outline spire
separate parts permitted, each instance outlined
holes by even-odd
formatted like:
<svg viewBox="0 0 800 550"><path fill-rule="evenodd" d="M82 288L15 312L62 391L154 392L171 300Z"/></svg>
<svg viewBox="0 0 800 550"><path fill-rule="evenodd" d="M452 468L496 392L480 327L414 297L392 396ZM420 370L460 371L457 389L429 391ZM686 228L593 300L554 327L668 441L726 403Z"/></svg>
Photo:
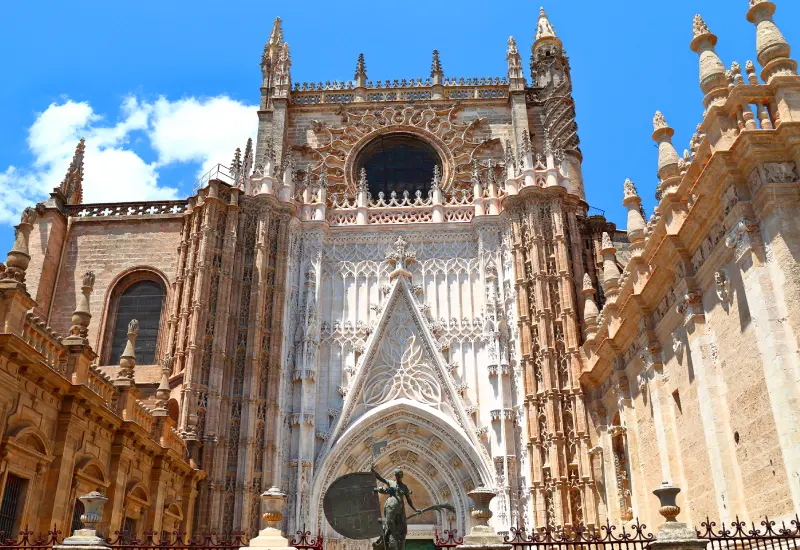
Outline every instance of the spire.
<svg viewBox="0 0 800 550"><path fill-rule="evenodd" d="M252 138L248 138L246 144L243 163L242 168L242 184L244 185L252 170L253 164L253 153Z"/></svg>
<svg viewBox="0 0 800 550"><path fill-rule="evenodd" d="M278 45L282 43L284 39L283 34L282 23L282 19L278 16L274 21L272 30L269 37L268 44L273 45Z"/></svg>
<svg viewBox="0 0 800 550"><path fill-rule="evenodd" d="M525 87L525 82L522 68L521 59L516 43L512 35L508 40L507 54L506 57L508 68L508 78L511 91L522 91Z"/></svg>
<svg viewBox="0 0 800 550"><path fill-rule="evenodd" d="M775 76L795 75L797 71L797 62L790 58L791 48L783 35L773 20L773 15L776 9L774 2L767 0L750 0L750 8L747 14L747 20L756 26L756 46L757 58L762 67L762 79L768 83Z"/></svg>
<svg viewBox="0 0 800 550"><path fill-rule="evenodd" d="M536 42L537 41L543 38L555 37L556 35L555 29L549 21L548 17L543 7L540 7L537 30L535 38Z"/></svg>
<svg viewBox="0 0 800 550"><path fill-rule="evenodd" d="M661 181L659 187L663 192L665 186L678 185L672 178L679 177L679 157L677 152L671 141L674 131L667 123L663 114L657 110L653 120L654 132L652 136L653 140L657 142L659 151L658 156L658 175Z"/></svg>
<svg viewBox="0 0 800 550"><path fill-rule="evenodd" d="M276 62L278 53L283 42L283 38L282 21L280 17L276 17L267 42L264 47L261 62L261 67L264 72L268 71L272 65Z"/></svg>
<svg viewBox="0 0 800 550"><path fill-rule="evenodd" d="M60 185L59 189L64 196L67 204L80 204L82 200L82 184L84 173L84 164L85 142L84 138L81 138L78 144L64 179Z"/></svg>
<svg viewBox="0 0 800 550"><path fill-rule="evenodd" d="M356 87L361 88L366 87L366 81L367 79L366 66L363 52L358 55L358 58L354 76L356 83Z"/></svg>
<svg viewBox="0 0 800 550"><path fill-rule="evenodd" d="M693 39L689 47L699 55L700 75L700 88L706 96L704 103L705 107L709 107L713 103L723 101L727 96L727 82L725 74L726 70L722 62L716 53L714 48L717 42L717 37L709 29L702 17L698 14L694 16L693 29Z"/></svg>
<svg viewBox="0 0 800 550"><path fill-rule="evenodd" d="M230 168L230 173L238 175L241 171L242 167L241 156L241 149L237 147L235 150L234 156L231 163Z"/></svg>
<svg viewBox="0 0 800 550"><path fill-rule="evenodd" d="M443 77L443 71L440 60L438 50L434 49L432 54L431 75L434 85L441 85Z"/></svg>

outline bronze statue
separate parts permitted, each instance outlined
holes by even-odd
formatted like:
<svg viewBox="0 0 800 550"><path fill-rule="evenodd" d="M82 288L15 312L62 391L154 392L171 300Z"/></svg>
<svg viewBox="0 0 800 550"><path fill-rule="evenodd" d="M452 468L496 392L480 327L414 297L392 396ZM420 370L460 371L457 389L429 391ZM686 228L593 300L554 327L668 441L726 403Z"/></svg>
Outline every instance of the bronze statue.
<svg viewBox="0 0 800 550"><path fill-rule="evenodd" d="M388 481L378 474L373 465L370 472L356 472L344 475L333 482L326 492L323 504L323 509L328 522L335 531L346 538L359 540L378 539L373 544L374 550L405 550L408 519L433 510L456 512L451 504L438 504L419 510L413 504L411 498L412 491L403 482L403 472L399 467L394 470L395 481ZM389 495L383 507L385 517L381 518L378 493ZM406 501L414 513L406 517L405 505ZM375 478L385 487L375 487Z"/></svg>
<svg viewBox="0 0 800 550"><path fill-rule="evenodd" d="M382 536L373 545L374 550L404 550L408 527L407 520L431 510L448 510L455 513L455 509L450 504L438 504L420 510L415 507L411 499L412 491L402 482L403 474L402 469L398 467L394 469L395 481L388 481L379 475L373 466L370 471L375 475L376 479L386 486L374 489L379 493L389 495L383 507L384 512ZM414 510L414 514L406 517L404 500Z"/></svg>

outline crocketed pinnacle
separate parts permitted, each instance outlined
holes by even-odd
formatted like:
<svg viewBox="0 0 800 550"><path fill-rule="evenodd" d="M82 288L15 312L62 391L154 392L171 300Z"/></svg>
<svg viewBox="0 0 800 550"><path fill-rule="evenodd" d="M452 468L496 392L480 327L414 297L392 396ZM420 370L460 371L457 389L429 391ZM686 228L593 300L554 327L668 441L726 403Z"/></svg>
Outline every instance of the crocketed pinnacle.
<svg viewBox="0 0 800 550"><path fill-rule="evenodd" d="M64 179L61 184L60 189L63 194L66 198L68 204L79 204L82 200L82 184L84 173L84 163L85 141L82 137L78 144Z"/></svg>
<svg viewBox="0 0 800 550"><path fill-rule="evenodd" d="M507 45L507 56L513 55L517 55L519 54L516 42L513 36L509 36L508 42Z"/></svg>
<svg viewBox="0 0 800 550"><path fill-rule="evenodd" d="M273 27L270 35L268 43L276 45L283 42L283 38L282 19L278 16L274 21Z"/></svg>
<svg viewBox="0 0 800 550"><path fill-rule="evenodd" d="M534 38L537 40L548 37L555 37L556 35L555 29L549 21L548 17L543 7L540 7L536 37Z"/></svg>
<svg viewBox="0 0 800 550"><path fill-rule="evenodd" d="M355 71L355 79L357 80L360 78L366 79L367 77L365 59L363 53L360 53L358 57L357 63Z"/></svg>
<svg viewBox="0 0 800 550"><path fill-rule="evenodd" d="M440 60L438 50L434 49L432 56L431 73L431 77L434 77L438 75L441 76L443 75L443 71Z"/></svg>

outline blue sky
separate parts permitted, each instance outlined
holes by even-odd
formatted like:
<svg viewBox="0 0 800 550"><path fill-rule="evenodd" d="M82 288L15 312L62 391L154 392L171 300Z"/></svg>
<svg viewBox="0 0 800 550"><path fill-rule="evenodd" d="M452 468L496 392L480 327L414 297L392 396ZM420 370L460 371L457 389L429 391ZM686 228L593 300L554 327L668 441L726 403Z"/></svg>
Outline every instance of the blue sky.
<svg viewBox="0 0 800 550"><path fill-rule="evenodd" d="M290 3L185 1L53 2L4 2L4 32L0 37L0 55L4 62L4 83L0 90L0 256L12 246L12 226L24 206L45 198L63 177L78 137L87 137L85 201L90 202L185 197L205 166L229 163L234 149L255 133L260 80L259 59L276 14L283 18L285 38L291 45L293 81L351 80L358 54L364 52L370 80L428 76L432 49L439 49L446 77L505 76L507 36L514 35L527 68L538 14L539 3L434 2L416 3L353 0L347 4L311 1ZM623 227L622 183L627 176L636 182L649 214L654 206L657 149L651 139L653 113L660 108L676 131L674 144L682 152L702 115L697 56L689 49L693 15L699 12L719 38L717 51L726 65L755 58L755 28L745 18L748 0L672 0L665 2L575 0L549 1L544 5L571 59L588 203L605 210L608 218ZM791 44L800 49L800 1L779 0L775 21Z"/></svg>

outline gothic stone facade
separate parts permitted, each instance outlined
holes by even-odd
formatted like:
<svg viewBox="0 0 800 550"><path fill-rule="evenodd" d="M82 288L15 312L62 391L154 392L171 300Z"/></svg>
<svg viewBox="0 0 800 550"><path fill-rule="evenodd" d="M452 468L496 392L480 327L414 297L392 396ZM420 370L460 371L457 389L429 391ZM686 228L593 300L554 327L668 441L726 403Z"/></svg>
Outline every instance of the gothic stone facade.
<svg viewBox="0 0 800 550"><path fill-rule="evenodd" d="M166 407L199 472L195 507L183 512L199 528L258 530L260 493L275 485L287 494L285 528L321 530L332 546L342 544L324 521L321 503L328 484L345 472L403 466L418 505L448 501L456 505L456 518L419 517L410 536L424 539L451 520L462 533L470 527L467 492L480 485L495 489L493 525L498 529L626 522L636 517L657 524L657 501L649 492L666 480L680 486L685 520L780 517L800 507L800 360L797 349L800 330L800 178L800 81L788 46L772 20L773 2L754 0L746 16L755 24L761 79L752 63L725 68L713 50L717 39L698 15L693 31L706 110L686 153L677 155L665 117L656 113L653 138L658 144L658 206L647 222L634 183L626 181L620 192L628 212L626 232L589 210L585 196L568 58L543 10L538 21L527 80L514 38L508 41L508 74L502 78L460 79L445 76L437 51L427 80L368 82L363 55L350 83L292 84L290 51L278 19L263 53L258 137L231 165L210 171L186 201L94 205L81 202L82 149L60 189L37 208L26 278L32 313L57 332L70 332L81 293L80 273L93 270L97 314L84 330L91 374L125 380L130 367L122 347L129 318L143 315L134 378L143 406ZM42 455L55 458L43 471L55 484L74 470L65 461L55 416L64 392L36 398L29 382L3 388L27 398L41 428ZM19 397L4 409L6 435L24 404ZM110 477L115 456L96 445ZM152 455L135 447L132 460L150 465ZM141 475L155 503L162 489ZM3 340L4 366L13 355Z"/></svg>

